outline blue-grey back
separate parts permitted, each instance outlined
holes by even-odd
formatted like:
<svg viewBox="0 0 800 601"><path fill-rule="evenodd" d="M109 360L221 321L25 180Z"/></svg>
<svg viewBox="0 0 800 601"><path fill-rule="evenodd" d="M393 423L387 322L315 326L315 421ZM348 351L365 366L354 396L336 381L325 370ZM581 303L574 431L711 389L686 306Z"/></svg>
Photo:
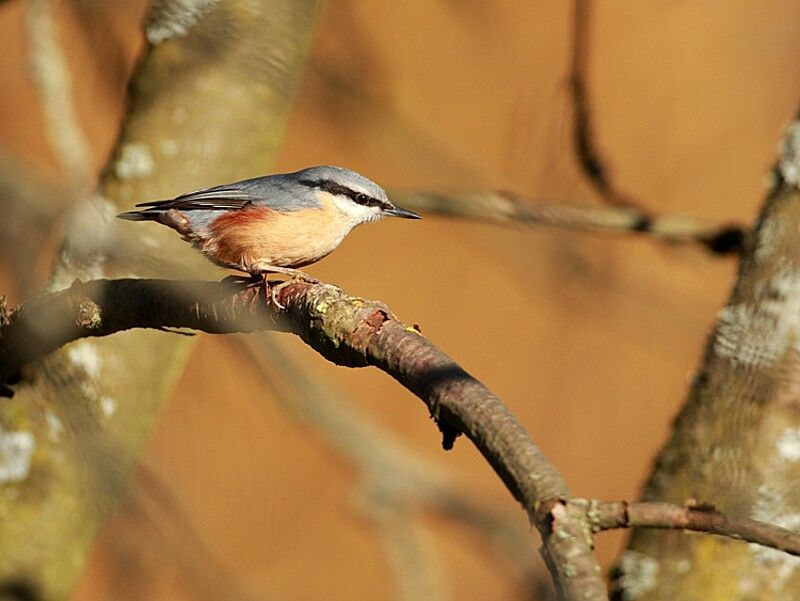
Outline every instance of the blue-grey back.
<svg viewBox="0 0 800 601"><path fill-rule="evenodd" d="M276 174L257 177L217 186L182 195L176 198L174 208L180 208L189 221L192 228L197 231L207 228L225 209L225 203L232 201L230 209L242 208L246 205L265 206L278 211L294 211L319 207L320 203L313 187L300 184L293 174ZM206 202L213 206L203 206L202 202ZM171 206L167 203L163 208ZM242 203L236 207L236 202Z"/></svg>
<svg viewBox="0 0 800 601"><path fill-rule="evenodd" d="M142 203L136 206L147 206L143 213L155 213L173 208L181 211L189 221L192 228L198 231L206 228L226 210L236 210L251 205L268 207L277 211L286 212L317 208L321 205L318 196L318 189L330 189L329 183L358 192L363 192L374 198L387 200L385 191L375 183L355 172L344 168L326 165L307 168L299 171L257 177L212 187L181 195L171 200Z"/></svg>
<svg viewBox="0 0 800 601"><path fill-rule="evenodd" d="M333 166L316 166L293 172L261 176L210 188L178 197L182 199L197 198L203 196L208 197L209 193L217 193L221 198L228 191L240 192L252 198L253 202L263 203L278 210L298 210L320 206L312 183L328 181L366 193L375 198L386 199L386 192L373 181L351 170Z"/></svg>

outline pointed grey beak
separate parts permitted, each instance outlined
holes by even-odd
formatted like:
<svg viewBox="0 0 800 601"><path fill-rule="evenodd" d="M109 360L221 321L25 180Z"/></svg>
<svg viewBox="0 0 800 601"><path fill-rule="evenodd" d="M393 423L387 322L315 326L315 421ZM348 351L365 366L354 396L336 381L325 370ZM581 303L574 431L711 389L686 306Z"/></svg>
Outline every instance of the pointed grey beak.
<svg viewBox="0 0 800 601"><path fill-rule="evenodd" d="M409 210L404 209L400 207L395 207L388 209L386 209L382 212L386 215L409 219L421 219L421 216Z"/></svg>

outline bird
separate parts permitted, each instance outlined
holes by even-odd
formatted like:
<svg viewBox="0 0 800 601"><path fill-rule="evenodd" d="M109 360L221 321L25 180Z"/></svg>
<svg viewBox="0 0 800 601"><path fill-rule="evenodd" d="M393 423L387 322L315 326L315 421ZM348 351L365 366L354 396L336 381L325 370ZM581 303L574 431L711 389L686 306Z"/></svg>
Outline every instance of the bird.
<svg viewBox="0 0 800 601"><path fill-rule="evenodd" d="M170 227L215 265L249 274L253 281L261 281L266 288L268 274L278 273L290 276L288 283L298 279L314 283L319 281L299 269L316 262L331 253L356 226L391 216L409 219L421 219L418 214L394 205L379 185L356 172L342 167L323 165L288 173L267 175L202 189L165 200L150 201L137 204L142 209L119 213L117 218L133 221L153 221ZM275 288L271 298L277 303Z"/></svg>

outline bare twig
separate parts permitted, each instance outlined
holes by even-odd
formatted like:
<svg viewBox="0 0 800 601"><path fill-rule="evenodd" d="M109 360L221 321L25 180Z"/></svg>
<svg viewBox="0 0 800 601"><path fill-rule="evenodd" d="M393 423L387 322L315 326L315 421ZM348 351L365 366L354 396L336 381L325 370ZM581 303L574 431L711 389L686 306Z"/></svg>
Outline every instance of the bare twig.
<svg viewBox="0 0 800 601"><path fill-rule="evenodd" d="M563 203L544 203L525 200L513 194L497 192L446 194L427 192L397 192L391 196L408 208L439 214L502 224L513 224L547 226L582 231L609 233L645 235L667 243L692 243L700 245L713 254L725 255L739 253L745 241L745 228L739 225L704 224L690 217L653 215L630 205L608 206L585 206Z"/></svg>
<svg viewBox="0 0 800 601"><path fill-rule="evenodd" d="M385 551L395 576L396 600L401 601L414 601L422 599L436 601L448 599L447 588L438 557L433 554L428 539L429 534L420 522L414 520L402 506L378 506L374 505L366 509L381 533Z"/></svg>
<svg viewBox="0 0 800 601"><path fill-rule="evenodd" d="M617 188L595 144L587 83L590 18L590 0L575 0L573 24L573 48L569 79L574 114L573 123L573 141L578 164L582 172L606 205L600 207L582 206L565 203L546 203L523 199L516 195L497 191L442 194L431 192L398 192L391 195L409 208L450 216L506 224L542 225L576 230L645 235L669 243L694 243L717 255L740 254L745 244L749 229L739 224L704 224L690 217L656 215L642 207L633 197Z"/></svg>
<svg viewBox="0 0 800 601"><path fill-rule="evenodd" d="M729 517L711 507L688 504L684 506L658 502L604 502L573 499L569 503L585 507L593 530L598 531L621 528L644 527L648 528L688 530L719 535L760 545L785 552L794 556L800 556L800 534L778 526L746 517Z"/></svg>
<svg viewBox="0 0 800 601"><path fill-rule="evenodd" d="M180 283L160 280L101 280L74 284L71 288L30 301L10 316L10 323L0 330L0 382L6 379L25 363L79 337L101 336L136 327L186 327L214 333L245 331L266 327L295 333L326 358L338 364L353 367L373 365L388 373L424 401L443 433L445 449L450 447L461 432L470 438L524 508L543 536L543 554L563 600L602 600L608 597L593 549L588 522L578 514L560 510L566 506L556 502L547 513L540 510L543 503L555 499L570 499L564 480L498 398L415 330L396 319L382 303L350 297L338 288L327 285L292 284L279 291L278 300L285 310L264 299L255 288L243 288L230 283L189 282Z"/></svg>
<svg viewBox="0 0 800 601"><path fill-rule="evenodd" d="M187 512L165 483L151 470L140 464L135 472L135 485L130 486L122 502L122 510L111 520L109 537L108 525L104 526L106 539L129 541L135 538L146 544L150 557L159 553L168 558L183 576L195 599L209 601L269 601L274 595L254 594L232 575L227 567L219 562L206 542L200 537L187 517ZM112 553L118 553L109 566L112 582L116 581L114 570L118 570L119 582L124 583L136 575L134 571L146 569L140 564L131 567L131 549L122 544L122 548L109 544ZM125 598L130 596L130 590L123 587L109 590L109 598ZM160 561L161 557L156 557L153 562ZM141 536L143 528L147 534ZM139 533L137 538L132 531Z"/></svg>

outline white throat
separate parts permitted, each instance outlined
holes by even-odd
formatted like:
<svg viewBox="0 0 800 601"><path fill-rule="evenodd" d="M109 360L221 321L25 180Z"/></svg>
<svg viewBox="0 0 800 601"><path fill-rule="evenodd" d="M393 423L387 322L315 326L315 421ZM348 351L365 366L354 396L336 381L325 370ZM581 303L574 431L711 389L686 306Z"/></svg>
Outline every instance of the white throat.
<svg viewBox="0 0 800 601"><path fill-rule="evenodd" d="M380 207L371 207L360 205L347 198L337 195L332 195L336 210L348 220L351 224L351 228L363 223L380 220L384 217Z"/></svg>

